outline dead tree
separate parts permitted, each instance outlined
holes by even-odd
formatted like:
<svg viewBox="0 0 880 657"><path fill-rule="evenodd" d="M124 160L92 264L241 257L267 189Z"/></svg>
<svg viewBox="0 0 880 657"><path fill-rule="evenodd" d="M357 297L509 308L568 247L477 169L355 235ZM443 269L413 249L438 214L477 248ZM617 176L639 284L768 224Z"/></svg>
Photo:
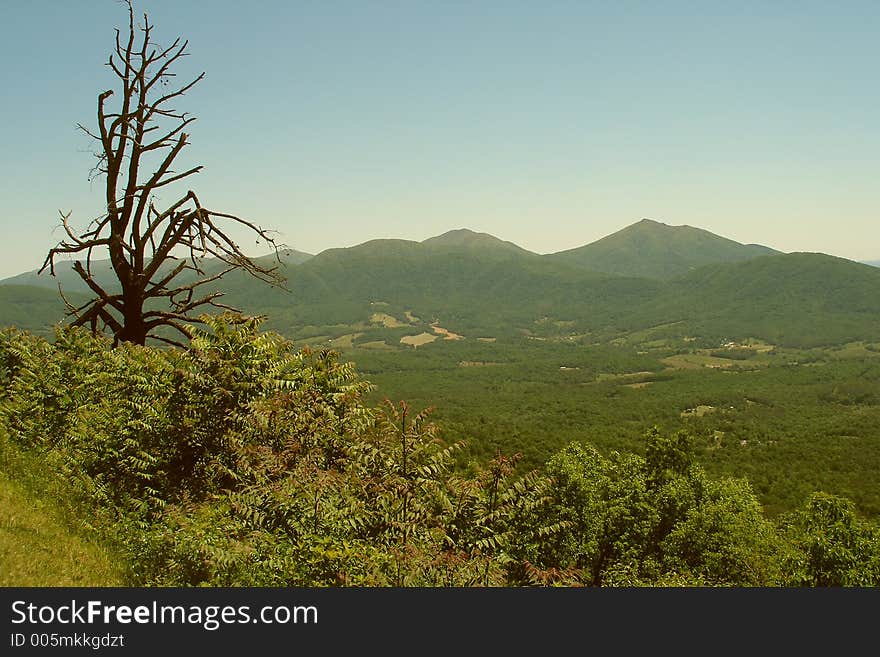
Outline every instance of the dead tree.
<svg viewBox="0 0 880 657"><path fill-rule="evenodd" d="M50 250L40 271L48 269L54 277L58 256L78 257L72 266L95 297L79 307L66 301L72 324L112 333L115 342L124 341L144 345L148 337L172 344L182 344L168 335L188 336L186 324L210 308L236 310L218 301L223 293L206 287L233 270L242 270L272 285L283 282L275 267L265 267L245 255L229 234L229 227L246 227L278 252L279 246L265 229L239 217L205 208L192 190L167 207L157 208L155 191L199 173L201 165L177 172L171 166L188 143L187 128L196 118L169 106L203 79L204 72L182 86L174 86L173 65L186 55L188 43L178 38L164 49L153 42L148 17L144 13L142 26L136 26L133 5L128 1L128 33L125 37L116 29L115 48L107 63L122 89L118 106L110 109L107 102L115 95L112 89L97 95L97 133L81 125L77 127L98 142L97 163L92 173L106 179L106 211L78 233L70 224L70 213L61 213L66 238ZM93 258L109 259L118 285L100 285L92 271ZM219 265L206 274L207 261Z"/></svg>

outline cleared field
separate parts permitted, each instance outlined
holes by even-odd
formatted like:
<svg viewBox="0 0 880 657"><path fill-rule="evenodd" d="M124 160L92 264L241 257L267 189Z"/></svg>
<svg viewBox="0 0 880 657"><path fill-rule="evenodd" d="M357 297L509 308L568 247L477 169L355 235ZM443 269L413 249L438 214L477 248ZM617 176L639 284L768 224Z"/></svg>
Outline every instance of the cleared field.
<svg viewBox="0 0 880 657"><path fill-rule="evenodd" d="M861 342L847 344L830 350L830 356L836 359L859 359L880 357L880 346L873 344Z"/></svg>
<svg viewBox="0 0 880 657"><path fill-rule="evenodd" d="M700 369L705 367L712 368L732 368L738 365L737 361L699 353L692 354L678 354L664 358L660 361L674 369Z"/></svg>
<svg viewBox="0 0 880 657"><path fill-rule="evenodd" d="M415 348L433 342L437 339L437 336L424 332L417 335L409 336L405 336L400 339L401 343Z"/></svg>
<svg viewBox="0 0 880 657"><path fill-rule="evenodd" d="M355 333L347 334L328 340L334 349L351 348L354 346L353 341L364 334L359 332Z"/></svg>
<svg viewBox="0 0 880 657"><path fill-rule="evenodd" d="M407 326L407 324L386 313L376 312L371 315L370 322L374 324L380 324L387 328L395 328Z"/></svg>
<svg viewBox="0 0 880 657"><path fill-rule="evenodd" d="M385 350L391 350L396 349L385 342L381 340L376 340L378 341L373 341L361 343L356 346L360 349Z"/></svg>
<svg viewBox="0 0 880 657"><path fill-rule="evenodd" d="M766 353L771 352L776 349L776 345L770 344L760 340L755 339L751 339L747 341L742 345L753 350L759 353Z"/></svg>

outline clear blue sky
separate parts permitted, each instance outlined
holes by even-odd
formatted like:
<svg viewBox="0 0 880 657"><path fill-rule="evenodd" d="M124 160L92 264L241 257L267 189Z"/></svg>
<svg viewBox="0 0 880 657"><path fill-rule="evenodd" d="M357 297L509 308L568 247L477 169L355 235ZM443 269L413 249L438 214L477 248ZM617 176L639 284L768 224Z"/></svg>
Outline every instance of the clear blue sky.
<svg viewBox="0 0 880 657"><path fill-rule="evenodd" d="M190 54L179 74L206 71L206 79L177 105L197 116L186 159L206 166L189 184L207 206L240 214L280 231L284 243L310 253L382 237L422 239L460 226L488 232L543 254L585 244L645 217L668 223L695 225L742 242L760 242L784 251L819 251L854 259L880 259L880 2L736 2L388 1L356 2L136 0L136 11L149 13L161 44L181 35L190 40ZM78 122L94 126L96 94L113 85L106 66L115 27L125 26L125 7L114 0L3 0L0 18L2 149L0 164L0 277L34 268L58 238L58 210L72 210L74 223L84 224L101 211L101 185L87 182L90 142L73 127Z"/></svg>

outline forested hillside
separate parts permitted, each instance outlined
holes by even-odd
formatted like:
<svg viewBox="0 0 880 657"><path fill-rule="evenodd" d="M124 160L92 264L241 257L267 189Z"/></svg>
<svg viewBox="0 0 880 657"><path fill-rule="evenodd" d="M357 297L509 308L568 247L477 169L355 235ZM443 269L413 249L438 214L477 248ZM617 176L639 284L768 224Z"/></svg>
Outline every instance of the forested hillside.
<svg viewBox="0 0 880 657"><path fill-rule="evenodd" d="M670 283L670 288L636 313L647 326L680 319L691 335L714 341L755 336L775 344L797 347L836 345L859 340L878 340L877 319L880 314L880 271L849 260L814 253L794 253L754 258L746 262L706 266Z"/></svg>

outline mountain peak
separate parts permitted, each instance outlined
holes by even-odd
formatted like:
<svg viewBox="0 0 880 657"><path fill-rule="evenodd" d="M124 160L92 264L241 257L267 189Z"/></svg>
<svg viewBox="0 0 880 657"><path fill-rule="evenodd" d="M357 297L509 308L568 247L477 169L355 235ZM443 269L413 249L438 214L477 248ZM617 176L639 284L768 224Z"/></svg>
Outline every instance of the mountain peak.
<svg viewBox="0 0 880 657"><path fill-rule="evenodd" d="M751 244L745 245L702 229L686 225L673 226L647 218L643 219L597 241L587 245L553 254L551 257L592 270L611 274L666 279L675 278L706 264L744 260L763 255L778 253L765 246Z"/></svg>
<svg viewBox="0 0 880 657"><path fill-rule="evenodd" d="M480 233L467 228L461 228L457 229L453 229L445 232L440 235L428 238L423 242L435 241L460 240L468 240L483 237L490 237L497 239L487 233Z"/></svg>
<svg viewBox="0 0 880 657"><path fill-rule="evenodd" d="M666 223L652 219L644 218L639 221L621 229L618 233L626 231L649 230L674 232L675 231L694 231L709 232L685 224L675 225Z"/></svg>
<svg viewBox="0 0 880 657"><path fill-rule="evenodd" d="M448 231L440 235L423 240L422 244L429 247L452 248L464 248L472 250L482 250L503 251L523 253L530 253L512 242L502 240L488 233L478 232L465 228L461 228Z"/></svg>

